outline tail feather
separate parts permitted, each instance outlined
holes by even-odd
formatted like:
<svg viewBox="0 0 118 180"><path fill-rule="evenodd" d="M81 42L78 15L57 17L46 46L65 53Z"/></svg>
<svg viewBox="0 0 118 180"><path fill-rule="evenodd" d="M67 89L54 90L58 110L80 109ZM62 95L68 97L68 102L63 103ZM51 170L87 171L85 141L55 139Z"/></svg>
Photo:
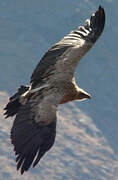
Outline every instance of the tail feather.
<svg viewBox="0 0 118 180"><path fill-rule="evenodd" d="M11 116L15 116L13 115L17 114L18 111L21 105L20 101L18 100L20 100L20 96L24 93L29 90L29 87L27 86L21 86L15 94L9 98L9 102L8 103L4 109L6 112L3 114L7 117L4 118L7 118Z"/></svg>

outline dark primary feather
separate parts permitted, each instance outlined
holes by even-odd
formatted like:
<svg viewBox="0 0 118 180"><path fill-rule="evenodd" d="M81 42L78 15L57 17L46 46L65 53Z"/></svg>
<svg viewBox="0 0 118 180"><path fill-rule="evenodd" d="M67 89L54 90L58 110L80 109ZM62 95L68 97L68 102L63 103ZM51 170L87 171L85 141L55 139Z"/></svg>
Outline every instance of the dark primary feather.
<svg viewBox="0 0 118 180"><path fill-rule="evenodd" d="M52 146L54 144L56 132L56 118L48 125L37 123L34 121L35 117L35 113L33 116L33 113L29 110L31 110L31 108L29 104L26 105L21 107L21 108L15 119L13 126L11 130L11 140L14 147L15 154L17 155L16 161L17 165L17 170L20 169L21 169L21 174L28 170L32 163L33 163L33 167L34 166L38 163L41 158Z"/></svg>
<svg viewBox="0 0 118 180"><path fill-rule="evenodd" d="M95 16L93 15L91 16L90 21L90 28L91 28L93 32L90 33L90 35L92 38L91 39L91 40L94 44L95 42L99 37L103 31L105 23L105 14L104 10L100 5L99 8L97 12L96 11ZM93 33L93 38L92 36L91 33Z"/></svg>
<svg viewBox="0 0 118 180"><path fill-rule="evenodd" d="M31 88L23 86L19 88L18 92L9 99L9 103L6 105L5 110L6 110L5 114L7 117L11 116L16 115L11 131L11 141L14 146L14 150L16 155L17 170L21 169L21 174L22 174L29 169L31 165L35 166L39 161L44 154L51 148L54 143L56 134L56 113L58 105L64 97L68 95L69 88L68 83L74 86L72 80L73 76L69 76L71 73L74 74L74 70L73 66L77 67L77 64L82 57L92 46L98 38L102 32L104 28L105 20L105 14L103 8L100 6L98 10L95 14L91 16L90 21L84 25L73 31L52 47L43 57L37 66L33 73L31 77ZM21 95L29 90L28 96L23 96ZM45 87L37 92L37 89L44 85ZM31 93L32 89L36 91ZM67 73L64 72L68 69ZM49 87L45 85L49 84Z"/></svg>
<svg viewBox="0 0 118 180"><path fill-rule="evenodd" d="M57 61L62 57L60 56L70 48L76 45L76 42L81 42L82 39L91 43L95 43L101 34L104 28L105 22L105 14L104 10L100 5L98 11L96 11L96 13L91 16L90 21L90 25L87 25L81 26L76 30L73 31L57 43L50 49L48 51L43 57L36 67L31 77L31 81L32 85L33 88L39 84L39 82L41 83L46 76L48 76L53 73L54 68L55 70L55 65ZM85 52L86 54L86 51Z"/></svg>
<svg viewBox="0 0 118 180"><path fill-rule="evenodd" d="M85 21L85 25L83 26L79 26L77 30L74 30L63 39L62 38L62 43L67 43L71 45L72 43L74 46L76 40L77 41L81 41L82 39L88 42L95 43L103 31L105 23L105 14L104 10L100 5L98 11L96 11L96 13L91 15L90 21L90 25L88 22L86 25L86 22L90 19L88 19ZM60 42L61 44L61 41Z"/></svg>
<svg viewBox="0 0 118 180"><path fill-rule="evenodd" d="M17 114L12 127L11 132L11 141L14 146L15 155L17 156L16 160L17 166L17 170L21 169L20 170L22 174L29 169L30 166L33 165L33 167L37 164L43 155L51 148L54 143L56 134L56 109L57 103L60 99L58 92L53 92L53 89L51 94L44 89L44 90L40 92L36 92L33 94L28 95L28 98L26 103L20 107ZM47 96L45 96L46 92ZM57 98L55 98L56 96L57 94ZM41 95L42 93L44 96Z"/></svg>

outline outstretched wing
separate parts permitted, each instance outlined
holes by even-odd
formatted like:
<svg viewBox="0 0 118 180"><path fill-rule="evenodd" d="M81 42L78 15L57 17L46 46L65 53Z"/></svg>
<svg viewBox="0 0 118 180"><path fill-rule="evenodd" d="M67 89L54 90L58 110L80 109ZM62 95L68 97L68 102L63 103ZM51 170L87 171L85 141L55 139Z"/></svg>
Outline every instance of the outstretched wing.
<svg viewBox="0 0 118 180"><path fill-rule="evenodd" d="M11 132L11 140L14 146L14 150L17 156L16 160L17 164L17 169L21 168L21 175L23 172L28 170L32 163L34 167L38 163L40 159L52 146L55 140L56 130L56 112L58 104L59 104L64 96L62 81L66 79L68 80L72 79L74 71L76 67L78 62L83 56L92 46L98 38L102 32L104 27L105 20L105 16L103 8L99 7L98 11L93 15L91 16L90 20L86 21L84 26L78 28L77 30L73 31L59 42L52 47L44 56L36 68L32 75L31 80L31 87L28 92L20 96L20 94L15 94L15 99L18 95L19 109L11 114L8 110L8 116L13 115L17 112L13 125ZM7 106L6 109L12 107L14 101L12 101L12 105ZM68 91L69 87L65 85L65 86Z"/></svg>
<svg viewBox="0 0 118 180"><path fill-rule="evenodd" d="M32 87L34 87L45 81L49 80L49 78L53 79L53 77L60 79L65 78L71 78L78 62L88 51L100 36L104 28L105 22L105 14L104 9L100 6L98 10L95 14L92 14L91 18L86 20L84 26L79 26L78 29L73 31L52 47L43 57L37 66L32 75L31 78Z"/></svg>
<svg viewBox="0 0 118 180"><path fill-rule="evenodd" d="M14 146L14 150L16 155L17 155L16 161L17 165L17 171L20 167L21 171L21 174L28 170L32 163L33 163L33 167L38 163L41 158L52 146L54 144L56 132L56 116L57 104L59 103L60 99L60 95L58 95L58 92L54 91L50 92L50 90L44 90L43 88L43 92L36 92L31 95L30 94L28 98L27 96L27 100L24 100L25 104L21 106L19 111L18 112L14 121L13 126L11 130L11 141Z"/></svg>

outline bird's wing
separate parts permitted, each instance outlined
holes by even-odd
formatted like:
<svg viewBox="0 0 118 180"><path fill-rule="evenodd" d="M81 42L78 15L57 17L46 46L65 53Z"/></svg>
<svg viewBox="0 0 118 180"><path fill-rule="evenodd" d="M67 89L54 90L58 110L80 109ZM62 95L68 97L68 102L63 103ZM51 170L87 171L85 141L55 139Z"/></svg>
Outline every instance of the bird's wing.
<svg viewBox="0 0 118 180"><path fill-rule="evenodd" d="M24 105L21 106L17 114L12 127L11 132L11 141L14 146L14 150L16 155L17 155L16 161L17 165L17 170L21 169L21 174L28 170L32 163L33 163L33 167L34 166L38 163L41 158L52 146L54 144L56 132L56 117L57 105L59 102L61 97L59 93L55 90L47 90L43 89L43 92L41 91L36 92L28 96L27 99L24 99Z"/></svg>
<svg viewBox="0 0 118 180"><path fill-rule="evenodd" d="M77 30L72 32L58 43L54 46L46 53L33 73L31 78L31 82L32 86L28 92L21 96L20 103L22 104L19 109L16 116L11 132L11 139L14 146L14 150L17 156L16 163L17 161L17 169L21 168L21 175L23 172L28 170L32 163L34 167L43 155L50 149L53 144L55 139L56 129L56 110L59 103L64 96L63 91L63 86L58 81L67 78L71 78L75 67L77 63L81 58L92 46L98 38L103 30L105 20L105 16L103 8L99 7L98 11L93 15L91 16L90 21L88 19L85 24L85 25L81 27Z"/></svg>
<svg viewBox="0 0 118 180"><path fill-rule="evenodd" d="M66 77L71 78L74 72L76 66L78 62L88 51L100 36L104 28L105 22L105 14L104 9L100 6L98 10L97 10L95 14L92 14L91 18L86 20L84 26L79 26L78 29L73 31L56 44L50 49L48 51L43 57L37 66L32 75L31 78L32 87L34 87L43 82L48 81L46 80L50 78L52 79L57 76L58 79L63 79Z"/></svg>

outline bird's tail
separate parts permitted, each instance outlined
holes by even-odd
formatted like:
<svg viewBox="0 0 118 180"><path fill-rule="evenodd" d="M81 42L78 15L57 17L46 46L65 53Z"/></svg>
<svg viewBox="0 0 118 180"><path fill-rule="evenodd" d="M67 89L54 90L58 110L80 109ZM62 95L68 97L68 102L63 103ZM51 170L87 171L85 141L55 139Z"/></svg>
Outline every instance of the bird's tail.
<svg viewBox="0 0 118 180"><path fill-rule="evenodd" d="M27 86L21 86L15 94L9 98L9 102L8 103L5 107L4 109L5 111L4 115L7 116L4 118L7 118L11 116L15 116L13 115L17 114L18 111L21 105L20 100L21 95L25 93L25 92L29 90L29 87Z"/></svg>

